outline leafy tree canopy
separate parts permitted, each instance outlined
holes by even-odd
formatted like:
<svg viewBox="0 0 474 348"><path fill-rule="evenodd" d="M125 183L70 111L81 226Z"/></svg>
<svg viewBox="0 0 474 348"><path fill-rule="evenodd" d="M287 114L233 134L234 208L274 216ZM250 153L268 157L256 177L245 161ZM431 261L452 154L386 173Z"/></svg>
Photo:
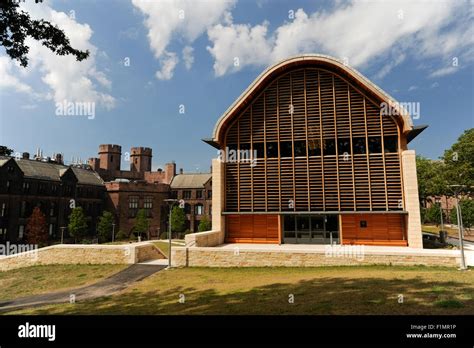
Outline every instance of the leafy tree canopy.
<svg viewBox="0 0 474 348"><path fill-rule="evenodd" d="M113 214L107 211L104 211L98 222L97 229L99 242L103 243L106 242L112 238L112 234L114 219Z"/></svg>
<svg viewBox="0 0 474 348"><path fill-rule="evenodd" d="M69 218L68 230L71 236L75 238L75 240L79 240L84 237L87 233L88 228L87 221L86 217L82 208L83 207L77 207L73 209L71 214Z"/></svg>
<svg viewBox="0 0 474 348"><path fill-rule="evenodd" d="M47 223L46 218L39 207L35 207L32 214L28 220L26 227L26 239L29 244L33 244L42 246L46 244L48 240L48 234Z"/></svg>
<svg viewBox="0 0 474 348"><path fill-rule="evenodd" d="M185 221L186 219L185 214L183 209L177 206L174 206L171 213L171 226L172 232L183 232L185 228Z"/></svg>
<svg viewBox="0 0 474 348"><path fill-rule="evenodd" d="M42 19L38 20L31 19L29 14L19 8L19 1L5 0L0 3L0 44L4 47L7 54L13 59L19 61L21 66L27 67L28 63L27 55L29 51L29 47L25 43L26 38L30 37L42 43L42 45L48 48L57 55L71 55L75 56L77 61L81 61L85 59L89 56L89 50L81 51L73 48L70 43L64 32L56 26ZM40 1L35 0L36 4Z"/></svg>

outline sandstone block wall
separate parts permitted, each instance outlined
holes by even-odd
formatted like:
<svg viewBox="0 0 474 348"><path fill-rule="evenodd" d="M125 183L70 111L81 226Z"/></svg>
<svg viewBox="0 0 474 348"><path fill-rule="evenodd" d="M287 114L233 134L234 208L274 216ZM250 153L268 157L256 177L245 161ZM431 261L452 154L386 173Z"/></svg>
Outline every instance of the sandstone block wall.
<svg viewBox="0 0 474 348"><path fill-rule="evenodd" d="M440 255L392 254L393 255L379 253L370 254L366 253L363 257L346 257L328 256L323 252L290 251L234 250L215 248L198 248L174 247L172 251L172 261L174 266L181 267L284 267L306 267L329 266L354 265L371 265L375 264L386 265L402 265L406 266L415 265L458 267L459 262L457 255Z"/></svg>
<svg viewBox="0 0 474 348"><path fill-rule="evenodd" d="M0 271L4 271L37 265L60 264L132 264L152 259L166 258L152 243L146 242L141 243L136 243L117 245L56 245L38 249L38 250L0 258Z"/></svg>

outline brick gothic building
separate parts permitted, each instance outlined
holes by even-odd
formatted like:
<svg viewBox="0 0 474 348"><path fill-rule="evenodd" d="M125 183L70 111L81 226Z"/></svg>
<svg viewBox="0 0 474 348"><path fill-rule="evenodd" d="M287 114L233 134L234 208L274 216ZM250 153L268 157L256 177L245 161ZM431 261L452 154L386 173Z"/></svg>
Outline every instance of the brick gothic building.
<svg viewBox="0 0 474 348"><path fill-rule="evenodd" d="M221 151L229 161L213 160L213 230L221 232L220 241L251 243L299 243L393 245L421 248L422 244L415 155L406 145L426 127L414 127L409 114L392 98L359 73L336 59L319 55L305 55L288 59L268 68L254 81L217 121L212 138L204 140ZM253 161L242 158L242 154L250 153ZM237 149L240 156L232 160Z"/></svg>
<svg viewBox="0 0 474 348"><path fill-rule="evenodd" d="M0 244L5 242L20 243L24 241L27 221L35 207L39 206L46 217L49 233L51 239L59 239L61 235L60 228L68 225L68 217L71 213L70 204L71 199L75 200L76 206L82 206L89 219L88 224L91 235L95 232L97 219L102 213L106 193L103 181L95 172L82 168L63 165L60 155L54 160L47 159L31 160L28 153L24 153L21 159L0 156Z"/></svg>
<svg viewBox="0 0 474 348"><path fill-rule="evenodd" d="M167 207L163 200L170 197L170 183L176 174L176 163L167 163L164 170L152 171L152 149L145 147L132 147L129 153L123 153L120 145L104 144L99 146L99 158L90 158L87 163L104 179L107 192L106 209L115 215L116 226L115 232L122 231L127 234L132 233L137 212L141 209L145 209L150 220L149 238L157 238L166 228ZM130 170L121 170L122 157L130 163Z"/></svg>
<svg viewBox="0 0 474 348"><path fill-rule="evenodd" d="M171 188L173 197L185 201L186 229L192 232L197 232L200 221L205 215L211 222L212 198L212 177L210 173L188 174L181 174L175 176L171 184Z"/></svg>

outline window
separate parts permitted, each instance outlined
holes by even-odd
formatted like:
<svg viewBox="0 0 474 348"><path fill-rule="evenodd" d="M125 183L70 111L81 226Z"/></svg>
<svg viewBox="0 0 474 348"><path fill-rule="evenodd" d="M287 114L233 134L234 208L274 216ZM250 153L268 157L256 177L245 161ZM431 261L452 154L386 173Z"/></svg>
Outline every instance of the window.
<svg viewBox="0 0 474 348"><path fill-rule="evenodd" d="M330 155L334 155L336 154L335 141L334 139L325 139L324 142L324 154L325 156Z"/></svg>
<svg viewBox="0 0 474 348"><path fill-rule="evenodd" d="M254 155L256 154L256 158L264 158L265 153L264 148L264 143L254 143L253 146L253 150L252 157L255 157Z"/></svg>
<svg viewBox="0 0 474 348"><path fill-rule="evenodd" d="M292 157L292 142L290 141L283 141L281 142L280 143L280 156L283 157Z"/></svg>
<svg viewBox="0 0 474 348"><path fill-rule="evenodd" d="M30 183L26 182L24 182L23 185L23 193L29 193L30 189Z"/></svg>
<svg viewBox="0 0 474 348"><path fill-rule="evenodd" d="M153 197L151 196L146 196L144 199L144 209L152 209L153 207Z"/></svg>
<svg viewBox="0 0 474 348"><path fill-rule="evenodd" d="M184 207L184 213L187 214L191 214L191 205L187 203L186 203Z"/></svg>
<svg viewBox="0 0 474 348"><path fill-rule="evenodd" d="M6 182L6 189L8 193L10 190L10 185L11 187L10 182L8 179Z"/></svg>
<svg viewBox="0 0 474 348"><path fill-rule="evenodd" d="M212 190L208 190L207 193L207 197L208 199L212 199Z"/></svg>
<svg viewBox="0 0 474 348"><path fill-rule="evenodd" d="M365 220L361 220L360 223L360 228L367 228L367 221Z"/></svg>
<svg viewBox="0 0 474 348"><path fill-rule="evenodd" d="M54 225L53 224L49 224L49 236L52 236L53 234L54 229Z"/></svg>
<svg viewBox="0 0 474 348"><path fill-rule="evenodd" d="M183 191L183 199L191 199L191 192L190 190L187 190Z"/></svg>
<svg viewBox="0 0 474 348"><path fill-rule="evenodd" d="M203 198L203 194L202 190L197 190L196 193L196 197L197 199L201 199Z"/></svg>
<svg viewBox="0 0 474 348"><path fill-rule="evenodd" d="M396 153L397 151L398 145L397 136L388 136L384 137L384 149L385 153Z"/></svg>
<svg viewBox="0 0 474 348"><path fill-rule="evenodd" d="M50 209L50 214L48 214L52 217L56 215L55 214L56 206L54 202L51 202Z"/></svg>
<svg viewBox="0 0 474 348"><path fill-rule="evenodd" d="M252 159L251 158L251 147L249 143L241 143L240 146L239 156L239 160L243 160L243 161Z"/></svg>
<svg viewBox="0 0 474 348"><path fill-rule="evenodd" d="M129 196L129 216L130 218L134 218L137 214L139 202L139 197L137 196Z"/></svg>
<svg viewBox="0 0 474 348"><path fill-rule="evenodd" d="M195 215L202 215L203 213L203 205L201 204L196 204L195 207Z"/></svg>
<svg viewBox="0 0 474 348"><path fill-rule="evenodd" d="M353 153L356 154L365 154L366 152L366 142L365 138L353 138Z"/></svg>
<svg viewBox="0 0 474 348"><path fill-rule="evenodd" d="M139 202L138 196L129 196L129 209L138 209L138 200Z"/></svg>
<svg viewBox="0 0 474 348"><path fill-rule="evenodd" d="M338 140L338 154L340 155L351 154L350 138L341 138L339 139Z"/></svg>
<svg viewBox="0 0 474 348"><path fill-rule="evenodd" d="M294 144L294 153L295 157L301 157L306 156L306 141L295 141Z"/></svg>
<svg viewBox="0 0 474 348"><path fill-rule="evenodd" d="M319 139L310 139L308 142L309 157L310 156L320 156L321 154L321 143Z"/></svg>
<svg viewBox="0 0 474 348"><path fill-rule="evenodd" d="M381 139L380 137L369 137L368 139L368 143L369 153L380 153L382 152Z"/></svg>
<svg viewBox="0 0 474 348"><path fill-rule="evenodd" d="M18 238L21 239L23 238L24 234L24 225L20 225L19 228Z"/></svg>
<svg viewBox="0 0 474 348"><path fill-rule="evenodd" d="M6 235L7 231L7 229L5 228L0 228L0 236L3 237Z"/></svg>
<svg viewBox="0 0 474 348"><path fill-rule="evenodd" d="M72 185L66 184L65 189L65 193L67 196L71 196L72 194Z"/></svg>
<svg viewBox="0 0 474 348"><path fill-rule="evenodd" d="M266 154L267 158L277 158L278 156L278 143L276 142L267 142Z"/></svg>
<svg viewBox="0 0 474 348"><path fill-rule="evenodd" d="M6 214L6 203L2 203L1 208L1 212L0 210L1 215L0 216L4 217Z"/></svg>
<svg viewBox="0 0 474 348"><path fill-rule="evenodd" d="M54 185L54 183L51 187L51 191L53 195L57 194L57 185Z"/></svg>
<svg viewBox="0 0 474 348"><path fill-rule="evenodd" d="M14 171L14 170L13 166L8 166L7 170L9 173L13 173Z"/></svg>

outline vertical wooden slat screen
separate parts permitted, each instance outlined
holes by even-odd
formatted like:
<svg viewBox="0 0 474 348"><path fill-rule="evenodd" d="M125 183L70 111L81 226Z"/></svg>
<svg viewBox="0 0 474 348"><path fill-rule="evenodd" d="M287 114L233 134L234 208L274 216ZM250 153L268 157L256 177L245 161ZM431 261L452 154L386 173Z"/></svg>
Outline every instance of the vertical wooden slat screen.
<svg viewBox="0 0 474 348"><path fill-rule="evenodd" d="M226 178L225 203L227 212L324 211L380 211L403 210L402 183L400 169L399 127L393 118L380 115L380 107L356 87L334 72L317 68L299 68L274 79L255 99L250 101L246 110L228 127L225 139L226 146L234 145L238 148L263 149L273 146L278 147L278 154L270 157L264 149L253 168L249 162L225 163ZM397 141L397 152L389 152L384 142L389 136ZM355 144L366 148L360 153L354 153ZM368 150L374 142L378 142L379 150Z"/></svg>

